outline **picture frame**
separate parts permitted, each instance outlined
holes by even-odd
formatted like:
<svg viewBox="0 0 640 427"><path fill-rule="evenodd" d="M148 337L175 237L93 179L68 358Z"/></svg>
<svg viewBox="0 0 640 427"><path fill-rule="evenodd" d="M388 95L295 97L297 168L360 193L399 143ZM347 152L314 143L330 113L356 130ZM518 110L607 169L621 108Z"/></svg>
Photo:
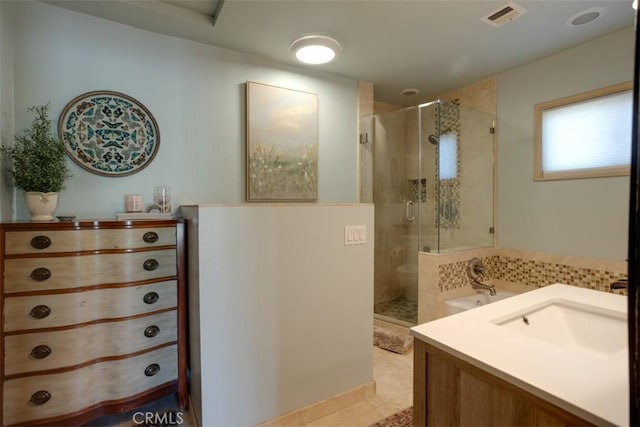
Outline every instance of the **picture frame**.
<svg viewBox="0 0 640 427"><path fill-rule="evenodd" d="M260 83L247 81L246 90L246 201L268 201L311 202L318 200L318 99L317 94Z"/></svg>

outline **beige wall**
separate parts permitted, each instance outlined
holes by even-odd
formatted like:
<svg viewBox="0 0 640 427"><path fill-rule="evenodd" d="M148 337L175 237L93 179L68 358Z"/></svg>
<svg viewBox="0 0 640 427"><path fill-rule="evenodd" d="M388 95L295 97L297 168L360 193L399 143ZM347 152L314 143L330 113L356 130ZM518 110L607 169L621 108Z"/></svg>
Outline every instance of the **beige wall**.
<svg viewBox="0 0 640 427"><path fill-rule="evenodd" d="M403 107L398 106L396 105L375 101L374 104L374 114L379 115L377 114L382 114L402 109Z"/></svg>
<svg viewBox="0 0 640 427"><path fill-rule="evenodd" d="M496 98L496 76L491 77L443 94L436 98L445 101L450 101L455 99L459 100L461 106L490 114L495 115L497 111Z"/></svg>

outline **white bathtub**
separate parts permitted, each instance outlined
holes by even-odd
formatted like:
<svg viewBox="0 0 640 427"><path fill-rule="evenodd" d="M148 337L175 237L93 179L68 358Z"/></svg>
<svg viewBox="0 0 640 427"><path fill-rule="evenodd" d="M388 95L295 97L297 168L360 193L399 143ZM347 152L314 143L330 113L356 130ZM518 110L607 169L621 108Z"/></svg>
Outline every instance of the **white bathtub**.
<svg viewBox="0 0 640 427"><path fill-rule="evenodd" d="M446 311L446 315L450 315L468 310L485 305L516 295L518 293L504 290L496 289L496 295L491 296L487 290L476 291L474 294L445 301Z"/></svg>

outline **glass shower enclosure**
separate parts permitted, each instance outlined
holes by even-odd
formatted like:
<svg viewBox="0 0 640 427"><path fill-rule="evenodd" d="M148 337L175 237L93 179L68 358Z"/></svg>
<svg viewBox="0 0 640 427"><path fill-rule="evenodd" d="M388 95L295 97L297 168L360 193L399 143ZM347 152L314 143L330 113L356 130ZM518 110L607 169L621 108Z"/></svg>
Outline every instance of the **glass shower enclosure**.
<svg viewBox="0 0 640 427"><path fill-rule="evenodd" d="M374 313L376 317L406 326L417 324L419 292L418 283L418 255L420 251L438 253L493 245L495 120L492 114L463 107L456 102L437 101L365 118L360 125L364 136L361 141L361 201L374 203L375 211Z"/></svg>

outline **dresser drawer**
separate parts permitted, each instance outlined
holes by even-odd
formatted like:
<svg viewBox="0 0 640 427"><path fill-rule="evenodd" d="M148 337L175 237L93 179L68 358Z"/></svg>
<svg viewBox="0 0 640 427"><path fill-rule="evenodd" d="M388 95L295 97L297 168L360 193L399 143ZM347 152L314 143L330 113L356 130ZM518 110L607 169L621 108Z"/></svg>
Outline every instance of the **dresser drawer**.
<svg viewBox="0 0 640 427"><path fill-rule="evenodd" d="M177 284L174 280L151 284L128 287L99 289L90 291L70 293L13 297L4 297L4 331L12 331L47 328L65 326L105 319L114 319L152 312L177 306Z"/></svg>
<svg viewBox="0 0 640 427"><path fill-rule="evenodd" d="M124 355L148 349L159 345L177 341L177 315L175 310L130 320L99 323L76 328L52 332L45 332L11 335L5 337L4 375L10 375L79 365L102 358Z"/></svg>
<svg viewBox="0 0 640 427"><path fill-rule="evenodd" d="M102 402L130 397L154 387L177 380L178 376L177 359L177 346L173 345L126 359L101 362L68 372L47 375L23 377L5 381L3 386L4 394L4 414L3 425L8 425L75 412Z"/></svg>
<svg viewBox="0 0 640 427"><path fill-rule="evenodd" d="M4 293L63 289L105 284L114 284L176 276L176 249L166 249L166 250L111 254L72 256L59 256L36 258L26 258L4 259Z"/></svg>
<svg viewBox="0 0 640 427"><path fill-rule="evenodd" d="M22 254L85 251L109 249L125 249L172 245L176 245L176 234L175 227L157 227L155 228L111 229L89 230L46 230L24 231L9 231L5 233L5 254L9 255Z"/></svg>

